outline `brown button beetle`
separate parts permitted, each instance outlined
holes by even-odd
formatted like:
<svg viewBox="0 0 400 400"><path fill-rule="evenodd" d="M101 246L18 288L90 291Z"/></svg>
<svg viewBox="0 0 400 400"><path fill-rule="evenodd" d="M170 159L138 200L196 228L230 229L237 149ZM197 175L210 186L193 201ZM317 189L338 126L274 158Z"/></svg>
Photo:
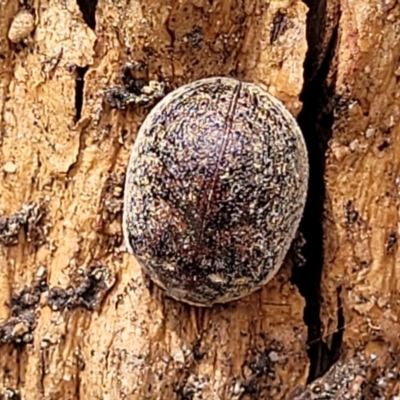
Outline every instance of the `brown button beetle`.
<svg viewBox="0 0 400 400"><path fill-rule="evenodd" d="M128 249L135 256L146 273L173 298L198 306L208 306L240 298L256 290L272 278L281 265L296 232L304 209L308 179L308 158L303 136L294 118L280 102L258 86L231 78L214 77L200 80L181 87L165 96L152 110L141 126L131 154L125 183L123 229Z"/></svg>

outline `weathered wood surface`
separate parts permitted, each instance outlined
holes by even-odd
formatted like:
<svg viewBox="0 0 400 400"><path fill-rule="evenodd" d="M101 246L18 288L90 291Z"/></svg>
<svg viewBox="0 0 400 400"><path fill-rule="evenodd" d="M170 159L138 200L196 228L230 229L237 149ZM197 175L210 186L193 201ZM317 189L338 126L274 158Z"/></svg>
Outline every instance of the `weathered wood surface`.
<svg viewBox="0 0 400 400"><path fill-rule="evenodd" d="M396 146L399 133L400 4L395 0L385 3L330 0L308 4L311 13L302 1L204 1L99 1L97 5L69 0L57 2L35 1L30 4L36 28L17 44L8 40L9 26L21 6L14 0L0 2L0 212L0 348L0 397L27 399L261 399L320 398L316 388L305 384L323 373L341 356L341 363L322 379L337 400L348 389L357 398L376 399L398 395L398 265L399 153ZM168 91L194 79L215 75L228 75L259 83L280 99L298 116L310 150L311 175L309 199L303 223L305 266L299 267L289 258L279 275L261 291L240 301L210 309L196 309L168 299L143 277L134 259L126 253L121 234L121 199L125 167L136 132L149 110L140 106L114 110L104 103L104 92L111 86L121 84L119 75L123 62L144 60L149 80L165 81Z"/></svg>

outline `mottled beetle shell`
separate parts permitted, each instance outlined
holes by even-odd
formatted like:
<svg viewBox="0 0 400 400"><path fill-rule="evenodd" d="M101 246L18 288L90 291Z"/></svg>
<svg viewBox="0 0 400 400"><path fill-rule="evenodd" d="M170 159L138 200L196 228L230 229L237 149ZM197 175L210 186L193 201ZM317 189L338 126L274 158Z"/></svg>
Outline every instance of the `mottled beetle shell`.
<svg viewBox="0 0 400 400"><path fill-rule="evenodd" d="M141 126L131 154L125 183L123 229L129 251L135 256L146 273L173 298L195 305L207 306L240 298L259 288L272 278L281 265L298 227L304 208L308 178L308 159L303 137L293 117L280 102L256 85L229 78L207 78L185 85L169 94L155 106Z"/></svg>

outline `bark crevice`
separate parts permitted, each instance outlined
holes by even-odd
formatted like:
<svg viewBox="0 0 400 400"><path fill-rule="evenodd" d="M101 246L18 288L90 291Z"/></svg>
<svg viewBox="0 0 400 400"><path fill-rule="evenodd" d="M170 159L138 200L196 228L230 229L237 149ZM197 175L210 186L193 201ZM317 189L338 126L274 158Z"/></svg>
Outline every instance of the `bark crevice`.
<svg viewBox="0 0 400 400"><path fill-rule="evenodd" d="M338 327L327 342L326 338L321 338L322 324L320 315L321 309L321 282L324 259L324 232L323 223L326 216L326 193L324 180L327 145L332 135L333 113L332 102L335 86L335 54L337 45L339 12L338 7L332 7L332 1L328 0L321 2L313 0L305 0L310 10L307 19L307 39L309 48L304 65L304 86L300 97L303 103L303 108L298 117L299 124L304 134L309 154L310 170L308 197L300 230L304 236L306 243L303 249L303 254L306 260L305 265L293 271L293 283L297 285L306 302L304 314L304 321L308 328L308 355L310 360L309 383L324 374L339 358L341 348L344 322L340 302L340 297L338 293ZM332 27L332 19L327 16L332 9L336 9L335 22Z"/></svg>
<svg viewBox="0 0 400 400"><path fill-rule="evenodd" d="M75 123L79 121L81 117L83 104L84 92L85 79L85 75L88 70L88 69L87 65L86 67L76 67L76 75L75 98L75 116L74 121Z"/></svg>
<svg viewBox="0 0 400 400"><path fill-rule="evenodd" d="M95 14L98 1L96 0L77 0L77 3L82 13L85 23L93 30L94 30L96 25Z"/></svg>

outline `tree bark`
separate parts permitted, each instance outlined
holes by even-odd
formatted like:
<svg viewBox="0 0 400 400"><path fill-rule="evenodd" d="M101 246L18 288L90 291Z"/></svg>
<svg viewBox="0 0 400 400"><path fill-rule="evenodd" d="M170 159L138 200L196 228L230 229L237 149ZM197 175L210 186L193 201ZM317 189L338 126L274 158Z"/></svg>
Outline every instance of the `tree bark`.
<svg viewBox="0 0 400 400"><path fill-rule="evenodd" d="M253 1L158 0L114 1L65 0L57 2L7 0L0 5L0 398L13 399L282 399L341 398L349 392L355 399L393 398L399 394L398 262L399 166L396 137L399 133L400 5L396 0L384 3L334 0L300 2L287 0ZM168 92L190 81L209 76L231 76L260 84L279 99L297 116L308 146L310 162L310 185L306 208L300 229L306 242L301 252L306 262L302 267L293 248L279 274L263 289L239 301L202 310L172 300L145 278L134 258L127 253L122 239L121 217L124 174L137 130L153 103L145 96L135 104L125 104L126 68L140 62L141 81L164 83ZM33 15L33 25L18 16L23 10Z"/></svg>

